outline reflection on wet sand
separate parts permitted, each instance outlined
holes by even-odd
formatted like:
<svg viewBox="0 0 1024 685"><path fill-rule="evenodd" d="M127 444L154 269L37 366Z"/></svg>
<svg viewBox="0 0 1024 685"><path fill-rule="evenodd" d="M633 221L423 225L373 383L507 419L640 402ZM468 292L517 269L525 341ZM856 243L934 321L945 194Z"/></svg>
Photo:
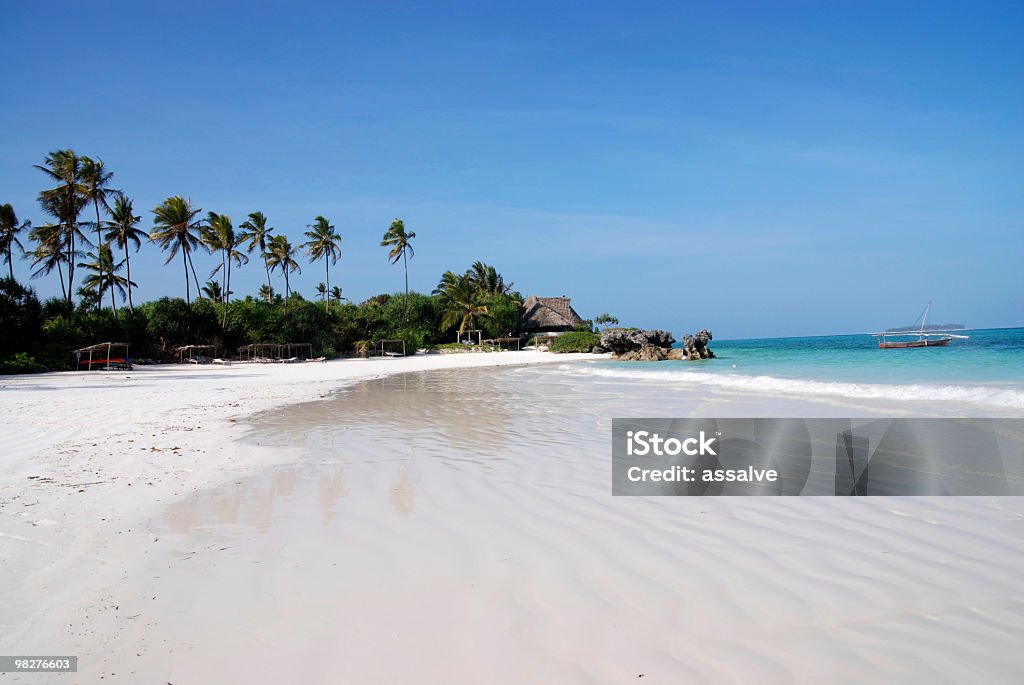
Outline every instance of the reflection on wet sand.
<svg viewBox="0 0 1024 685"><path fill-rule="evenodd" d="M478 450L499 451L526 396L513 385L502 383L491 374L460 371L417 372L364 381L344 390L327 400L291 406L256 416L249 439L264 444L290 444L315 442L318 449L341 447L347 431L370 435L376 440L402 446L403 452L442 440L450 444Z"/></svg>
<svg viewBox="0 0 1024 685"><path fill-rule="evenodd" d="M319 465L312 469L300 464L272 468L258 476L241 479L215 489L194 492L183 501L171 505L162 520L162 528L171 533L187 533L211 527L238 524L263 532L268 531L273 524L278 507L283 500L300 500L314 507L326 525L336 518L339 501L348 493L345 471L337 465Z"/></svg>

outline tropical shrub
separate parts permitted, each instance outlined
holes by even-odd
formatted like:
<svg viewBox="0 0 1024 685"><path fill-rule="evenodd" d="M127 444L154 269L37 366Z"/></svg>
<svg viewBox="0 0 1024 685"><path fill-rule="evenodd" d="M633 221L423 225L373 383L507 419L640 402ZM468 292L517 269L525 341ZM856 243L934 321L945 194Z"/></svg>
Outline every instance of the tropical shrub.
<svg viewBox="0 0 1024 685"><path fill-rule="evenodd" d="M559 353L582 352L590 352L594 346L598 345L600 341L600 336L594 333L583 331L572 331L559 336L552 341L549 346L549 351Z"/></svg>

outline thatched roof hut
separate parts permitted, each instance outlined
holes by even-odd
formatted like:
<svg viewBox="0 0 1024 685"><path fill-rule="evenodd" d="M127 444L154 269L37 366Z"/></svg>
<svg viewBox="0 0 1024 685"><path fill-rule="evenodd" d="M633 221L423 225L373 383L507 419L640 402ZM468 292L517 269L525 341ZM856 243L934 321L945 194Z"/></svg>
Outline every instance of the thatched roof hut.
<svg viewBox="0 0 1024 685"><path fill-rule="evenodd" d="M549 297L543 298L532 295L524 302L521 322L523 330L528 334L546 332L565 332L585 322L572 307L570 297Z"/></svg>

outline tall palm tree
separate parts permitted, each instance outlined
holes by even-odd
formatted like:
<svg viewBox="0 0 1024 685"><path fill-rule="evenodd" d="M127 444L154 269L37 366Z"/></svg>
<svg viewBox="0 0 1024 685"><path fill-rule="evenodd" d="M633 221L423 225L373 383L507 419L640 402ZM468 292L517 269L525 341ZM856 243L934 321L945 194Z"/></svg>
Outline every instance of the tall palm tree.
<svg viewBox="0 0 1024 685"><path fill-rule="evenodd" d="M182 256L186 287L186 302L190 304L190 287L188 278L190 266L198 295L200 289L191 258L192 251L200 245L199 231L201 224L195 217L203 210L192 206L191 202L179 195L168 198L152 210L154 215L154 229L150 235L150 239L159 244L161 248L169 252L165 265L170 262L180 251Z"/></svg>
<svg viewBox="0 0 1024 685"><path fill-rule="evenodd" d="M480 261L476 261L467 273L483 296L505 295L512 291L513 283L506 284L502 275L497 272L495 268Z"/></svg>
<svg viewBox="0 0 1024 685"><path fill-rule="evenodd" d="M24 254L24 247L18 238L18 234L31 228L31 222L27 220L20 223L12 205L8 203L0 206L0 254L5 255L8 263L10 279L14 280L13 267L13 249L15 245Z"/></svg>
<svg viewBox="0 0 1024 685"><path fill-rule="evenodd" d="M78 220L82 210L89 200L88 189L84 179L82 158L78 157L72 149L54 151L47 154L42 165L33 165L57 185L52 188L41 191L38 197L43 211L56 219L55 224L64 235L61 243L67 255L63 261L67 265L68 277L66 300L69 314L73 307L72 293L74 286L75 259L80 253L78 246L79 242L88 244L88 240L81 231Z"/></svg>
<svg viewBox="0 0 1024 685"><path fill-rule="evenodd" d="M313 224L309 225L310 230L304 234L310 240L303 244L313 262L323 259L325 261L326 277L325 294L330 288L329 268L332 263L336 263L341 254L340 245L342 238L335 232L335 228L327 219L321 215L315 218ZM325 312L330 305L324 297Z"/></svg>
<svg viewBox="0 0 1024 685"><path fill-rule="evenodd" d="M255 248L259 248L260 253L264 260L268 289L273 290L270 278L270 268L268 262L267 245L269 238L273 235L274 228L267 226L268 220L262 212L256 211L248 215L248 219L240 224L239 228L243 231L239 240L247 242L247 251L251 253Z"/></svg>
<svg viewBox="0 0 1024 685"><path fill-rule="evenodd" d="M121 300L125 301L126 287L132 283L119 273L124 266L125 260L118 262L114 259L110 243L105 241L99 247L96 253L90 252L85 256L93 260L89 262L84 262L78 265L92 272L83 281L83 286L96 292L98 296L97 306L106 291L110 291L112 311L116 314L116 308L115 293L121 295Z"/></svg>
<svg viewBox="0 0 1024 685"><path fill-rule="evenodd" d="M94 205L96 219L95 223L96 239L96 245L100 245L103 239L101 235L102 225L100 214L100 205L109 212L108 197L118 191L108 188L113 173L107 170L101 158L93 159L87 156L81 157L82 165L82 176L86 199Z"/></svg>
<svg viewBox="0 0 1024 685"><path fill-rule="evenodd" d="M382 238L381 246L392 248L387 256L392 265L397 264L400 258L403 262L405 273L405 305L403 313L403 327L407 318L408 310L409 290L408 285L408 271L407 260L415 255L410 241L417 236L414 232L406 232L403 220L395 219Z"/></svg>
<svg viewBox="0 0 1024 685"><path fill-rule="evenodd" d="M136 252L140 249L142 240L149 240L148 234L136 225L142 220L140 216L134 215L132 200L119 192L115 197L113 206L109 208L110 214L110 220L104 223L108 229L105 235L105 240L117 245L124 253L124 259L127 273L126 277L128 285L128 301L130 310L134 312L130 263L129 244L134 244Z"/></svg>
<svg viewBox="0 0 1024 685"><path fill-rule="evenodd" d="M62 297L67 300L67 292L70 288L66 286L62 266L68 258L68 253L65 248L66 235L58 224L47 224L32 229L29 235L30 239L35 243L35 247L30 253L35 268L30 277L34 279L49 274L56 269L60 279Z"/></svg>
<svg viewBox="0 0 1024 685"><path fill-rule="evenodd" d="M441 327L446 330L457 325L457 340L461 340L464 331L476 328L478 319L489 315L488 307L481 303L481 293L469 274L457 275L449 271L444 274L440 283L434 292L441 296L445 308L441 322Z"/></svg>
<svg viewBox="0 0 1024 685"><path fill-rule="evenodd" d="M286 285L285 300L286 310L291 295L289 274L297 270L301 274L301 269L295 258L296 254L295 249L284 234L275 234L268 243L268 262L271 272L279 268L283 273Z"/></svg>
<svg viewBox="0 0 1024 685"><path fill-rule="evenodd" d="M211 278L219 272L222 273L223 285L222 290L223 296L222 335L226 328L228 304L230 299L231 289L231 278L232 262L240 266L250 261L241 250L242 241L240 235L235 233L230 216L209 212L206 224L202 232L202 241L212 253L221 252L221 264L210 273Z"/></svg>

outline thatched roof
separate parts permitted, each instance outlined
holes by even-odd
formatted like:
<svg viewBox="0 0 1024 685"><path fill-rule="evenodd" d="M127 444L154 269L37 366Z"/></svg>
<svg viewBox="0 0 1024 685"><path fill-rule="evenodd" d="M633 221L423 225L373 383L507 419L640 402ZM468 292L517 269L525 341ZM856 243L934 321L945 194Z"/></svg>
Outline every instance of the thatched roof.
<svg viewBox="0 0 1024 685"><path fill-rule="evenodd" d="M571 299L567 297L552 297L542 298L532 294L523 304L522 325L523 329L527 331L546 329L569 329L584 322L571 305Z"/></svg>

